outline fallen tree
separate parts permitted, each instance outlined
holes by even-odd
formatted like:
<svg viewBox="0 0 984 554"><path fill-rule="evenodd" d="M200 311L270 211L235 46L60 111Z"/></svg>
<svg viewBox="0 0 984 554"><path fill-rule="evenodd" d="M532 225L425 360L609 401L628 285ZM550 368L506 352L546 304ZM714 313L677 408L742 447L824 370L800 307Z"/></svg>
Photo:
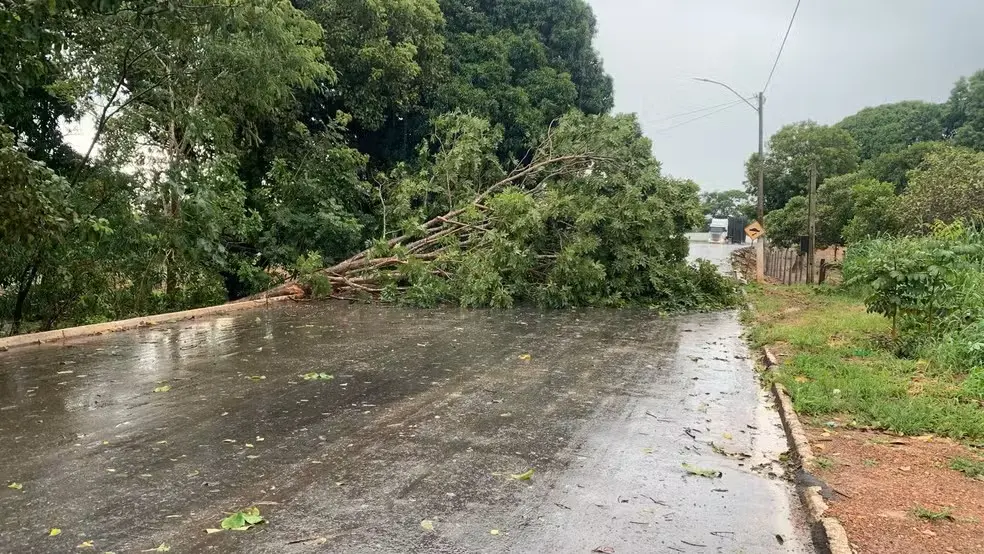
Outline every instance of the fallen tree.
<svg viewBox="0 0 984 554"><path fill-rule="evenodd" d="M507 307L522 301L550 307L649 304L668 309L697 309L732 305L736 299L733 285L708 264L688 265L685 231L701 220L696 183L663 177L633 116L589 116L574 112L552 124L536 148L510 172L504 172L495 155L501 135L485 121L458 113L439 118L434 134L420 147L420 160L413 166L400 166L379 183L378 195L383 214L383 237L363 251L328 268L302 271L297 278L265 293L265 297L299 293L340 298L373 297L427 306L450 302L466 306Z"/></svg>

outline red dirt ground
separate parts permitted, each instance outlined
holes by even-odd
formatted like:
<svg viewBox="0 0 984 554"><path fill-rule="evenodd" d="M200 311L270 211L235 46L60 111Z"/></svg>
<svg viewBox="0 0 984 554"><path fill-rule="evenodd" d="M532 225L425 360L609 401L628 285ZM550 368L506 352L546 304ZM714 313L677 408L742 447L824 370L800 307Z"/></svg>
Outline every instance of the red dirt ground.
<svg viewBox="0 0 984 554"><path fill-rule="evenodd" d="M813 467L817 476L827 482L835 491L828 514L841 519L857 554L911 554L984 553L984 481L970 478L948 467L954 456L981 460L981 453L953 441L934 437L903 437L875 432L837 429L833 430L809 426L807 430L816 456L831 463L829 468ZM916 506L936 510L950 507L954 520L934 522L921 519L912 512Z"/></svg>

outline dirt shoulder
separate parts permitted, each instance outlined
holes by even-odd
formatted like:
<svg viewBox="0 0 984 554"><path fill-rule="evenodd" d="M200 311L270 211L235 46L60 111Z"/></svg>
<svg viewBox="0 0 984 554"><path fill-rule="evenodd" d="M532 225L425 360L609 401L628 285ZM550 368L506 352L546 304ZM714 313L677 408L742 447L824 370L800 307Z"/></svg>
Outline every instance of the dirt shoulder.
<svg viewBox="0 0 984 554"><path fill-rule="evenodd" d="M980 447L984 432L984 409L960 396L959 378L933 372L931 360L909 360L896 357L887 347L888 322L866 312L859 300L826 290L818 292L805 287L771 286L749 288L749 299L756 309L750 317L752 346L769 346L781 361L769 377L785 385L804 424L816 457L815 467L805 468L827 484L829 515L841 520L858 554L984 552L984 452Z"/></svg>

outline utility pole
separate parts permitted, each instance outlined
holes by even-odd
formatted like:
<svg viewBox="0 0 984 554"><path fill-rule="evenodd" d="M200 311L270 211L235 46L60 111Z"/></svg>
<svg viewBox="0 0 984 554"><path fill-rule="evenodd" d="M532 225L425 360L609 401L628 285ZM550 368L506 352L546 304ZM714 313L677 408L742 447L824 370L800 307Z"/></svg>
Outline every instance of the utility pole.
<svg viewBox="0 0 984 554"><path fill-rule="evenodd" d="M758 115L758 154L757 213L759 225L764 229L764 108L764 91L756 93L757 106L752 104L749 100L727 84L706 78L694 78L698 81L710 83L722 86L729 90L756 111ZM756 241L756 276L759 283L764 283L764 236Z"/></svg>
<svg viewBox="0 0 984 554"><path fill-rule="evenodd" d="M811 167L809 190L808 215L808 234L807 273L807 283L811 285L815 284L815 258L816 236L816 194L817 172L815 162Z"/></svg>
<svg viewBox="0 0 984 554"><path fill-rule="evenodd" d="M759 223L764 226L764 126L763 122L764 104L764 91L757 94L758 102L758 157L759 161L758 166L758 193L757 212Z"/></svg>

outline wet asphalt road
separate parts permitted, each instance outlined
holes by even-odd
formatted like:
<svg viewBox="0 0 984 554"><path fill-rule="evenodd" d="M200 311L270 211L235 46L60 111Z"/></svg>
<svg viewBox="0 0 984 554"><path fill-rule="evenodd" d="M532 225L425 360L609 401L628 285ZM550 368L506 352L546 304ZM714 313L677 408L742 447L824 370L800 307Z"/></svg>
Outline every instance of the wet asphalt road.
<svg viewBox="0 0 984 554"><path fill-rule="evenodd" d="M447 552L587 553L607 546L617 553L712 552L735 553L811 552L798 505L777 461L785 446L777 419L754 377L735 313L698 314L666 318L644 311L417 311L386 307L312 303L289 305L0 354L0 483L22 483L23 489L0 488L0 552L140 552L166 544L173 553L194 552ZM228 512L256 504L270 523L250 531L207 534ZM722 260L726 247L695 243L694 254ZM682 463L722 472L718 479L687 475ZM299 376L310 371L331 373L333 381L306 381ZM509 478L535 467L530 482ZM93 550L76 548L90 540Z"/></svg>

